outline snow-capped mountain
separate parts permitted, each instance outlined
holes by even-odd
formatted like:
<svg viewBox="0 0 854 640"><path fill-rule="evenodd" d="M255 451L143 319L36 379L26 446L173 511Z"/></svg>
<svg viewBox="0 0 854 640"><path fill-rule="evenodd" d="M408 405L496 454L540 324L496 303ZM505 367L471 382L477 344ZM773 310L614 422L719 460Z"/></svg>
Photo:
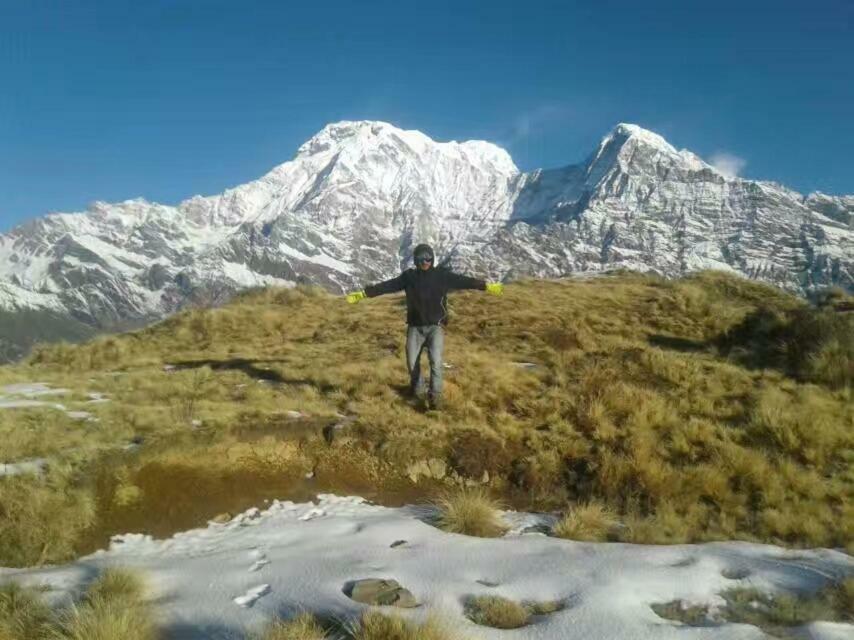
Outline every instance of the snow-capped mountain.
<svg viewBox="0 0 854 640"><path fill-rule="evenodd" d="M418 131L404 131L383 122L332 123L300 147L295 157L258 180L210 197L195 196L175 207L135 199L117 204L95 203L86 212L51 214L22 225L0 236L0 309L47 309L101 327L163 316L193 301L212 302L239 288L268 284L317 283L337 292L394 275L406 264L413 245L428 241L455 266L484 277L552 276L625 267L673 276L701 268L724 268L801 293L833 284L854 289L854 197L833 197L815 193L807 197L773 183L728 178L689 151L677 151L660 136L633 125L621 124L608 134L585 163L560 169L521 173L505 150L484 141L438 143Z"/></svg>

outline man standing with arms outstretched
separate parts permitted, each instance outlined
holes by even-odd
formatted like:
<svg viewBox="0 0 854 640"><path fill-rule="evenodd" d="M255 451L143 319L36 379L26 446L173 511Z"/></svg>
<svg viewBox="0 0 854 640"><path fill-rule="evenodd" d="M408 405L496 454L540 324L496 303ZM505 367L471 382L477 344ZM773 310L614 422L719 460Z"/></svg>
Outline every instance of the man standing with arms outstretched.
<svg viewBox="0 0 854 640"><path fill-rule="evenodd" d="M422 350L427 349L430 366L430 383L428 395L428 407L438 411L442 406L442 357L444 341L443 327L447 322L446 295L451 290L469 289L484 290L494 295L501 295L503 291L502 283L491 283L454 273L447 269L434 267L435 257L432 248L424 243L415 248L413 257L416 267L405 271L398 277L367 287L363 290L347 294L348 303L356 303L365 298L405 290L407 305L407 325L406 356L410 382L410 392L415 398L423 396L424 386L421 374L420 361Z"/></svg>

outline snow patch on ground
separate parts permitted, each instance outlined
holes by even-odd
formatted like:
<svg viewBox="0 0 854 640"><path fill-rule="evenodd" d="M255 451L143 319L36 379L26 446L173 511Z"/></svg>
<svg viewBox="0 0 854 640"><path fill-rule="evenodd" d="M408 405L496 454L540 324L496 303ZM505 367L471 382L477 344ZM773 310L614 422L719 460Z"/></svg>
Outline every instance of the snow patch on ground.
<svg viewBox="0 0 854 640"><path fill-rule="evenodd" d="M506 514L514 532L500 539L483 539L444 533L424 521L425 509L415 507L387 508L369 504L359 497L320 496L317 503L274 502L265 510L251 509L230 520L157 541L142 533L114 536L110 548L64 566L22 570L0 570L0 578L52 586L48 596L61 603L80 591L93 574L112 564L139 568L146 573L154 590L152 598L169 637L187 640L237 639L273 618L306 610L347 618L357 616L363 608L343 594L345 583L366 578L392 578L411 591L422 606L400 614L422 619L430 610L440 610L452 618L460 631L473 638L549 640L639 638L655 640L684 639L762 639L759 628L732 624L691 628L657 617L649 605L680 599L693 603L719 604L719 591L741 584L767 590L820 588L826 580L854 573L854 559L842 552L826 549L789 551L775 546L738 542L661 546L566 541L531 532L543 518L527 514ZM463 617L463 604L468 596L494 594L518 600L563 600L567 605L563 611L536 618L532 625L516 631L500 631L476 626ZM815 623L800 629L806 639L827 640L853 636L853 625Z"/></svg>
<svg viewBox="0 0 854 640"><path fill-rule="evenodd" d="M12 463L0 463L0 477L6 477L27 474L41 473L47 464L47 460L43 458L35 458L22 460Z"/></svg>

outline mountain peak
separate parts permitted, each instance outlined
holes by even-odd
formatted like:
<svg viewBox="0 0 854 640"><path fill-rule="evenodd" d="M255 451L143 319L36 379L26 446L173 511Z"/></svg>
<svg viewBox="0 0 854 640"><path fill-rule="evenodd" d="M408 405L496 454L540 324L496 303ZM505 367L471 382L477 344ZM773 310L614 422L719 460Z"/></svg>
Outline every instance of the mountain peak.
<svg viewBox="0 0 854 640"><path fill-rule="evenodd" d="M364 121L341 121L328 124L299 148L296 157L304 157L339 149L344 145L355 142L367 143L389 134L395 134L411 143L423 143L430 140L427 136L417 131L408 131L400 129L386 122L362 120Z"/></svg>
<svg viewBox="0 0 854 640"><path fill-rule="evenodd" d="M298 149L297 158L304 158L319 154L335 153L346 149L357 152L381 144L388 143L408 148L412 152L420 156L432 149L445 154L451 154L485 162L508 174L517 174L519 170L506 150L488 141L478 140L438 142L418 130L408 130L399 128L387 122L363 120L364 121L342 121L329 124Z"/></svg>
<svg viewBox="0 0 854 640"><path fill-rule="evenodd" d="M678 153L676 149L664 138L660 135L652 131L635 124L627 123L618 123L612 130L603 140L603 144L609 142L618 140L622 142L632 139L636 140L670 153Z"/></svg>

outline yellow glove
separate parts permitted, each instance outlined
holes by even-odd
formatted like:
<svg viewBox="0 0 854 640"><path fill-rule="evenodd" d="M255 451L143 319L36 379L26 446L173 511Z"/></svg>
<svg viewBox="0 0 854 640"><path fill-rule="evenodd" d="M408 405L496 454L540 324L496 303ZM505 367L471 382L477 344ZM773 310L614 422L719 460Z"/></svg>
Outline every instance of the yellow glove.
<svg viewBox="0 0 854 640"><path fill-rule="evenodd" d="M362 290L348 294L346 297L347 303L354 304L365 298L366 296L365 292Z"/></svg>
<svg viewBox="0 0 854 640"><path fill-rule="evenodd" d="M486 286L486 291L490 294L497 296L501 296L503 294L504 286L501 282L494 283L488 283Z"/></svg>

